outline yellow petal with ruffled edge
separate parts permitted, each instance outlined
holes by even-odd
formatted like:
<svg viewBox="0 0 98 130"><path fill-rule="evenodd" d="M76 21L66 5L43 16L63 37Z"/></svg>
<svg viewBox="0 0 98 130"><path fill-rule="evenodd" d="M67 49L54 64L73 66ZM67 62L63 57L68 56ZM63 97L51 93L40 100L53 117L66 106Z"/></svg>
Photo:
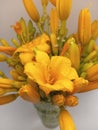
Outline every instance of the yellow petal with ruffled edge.
<svg viewBox="0 0 98 130"><path fill-rule="evenodd" d="M47 96L50 92L55 91L62 91L60 90L70 92L74 91L73 90L73 85L72 81L71 81L67 79L63 80L60 80L56 81L53 85L49 84L45 83L47 84L43 84L39 86L46 94Z"/></svg>
<svg viewBox="0 0 98 130"><path fill-rule="evenodd" d="M44 52L39 51L39 52L36 53L35 58L35 62L32 61L32 62L26 64L25 67L25 71L24 71L29 78L34 81L39 85L40 89L42 89L46 94L46 95L50 93L52 91L59 91L59 90L71 92L73 91L73 82L71 81L74 77L74 79L78 77L78 75L74 68L71 67L71 63L69 59L65 57L61 56L52 56L49 60L49 56Z"/></svg>

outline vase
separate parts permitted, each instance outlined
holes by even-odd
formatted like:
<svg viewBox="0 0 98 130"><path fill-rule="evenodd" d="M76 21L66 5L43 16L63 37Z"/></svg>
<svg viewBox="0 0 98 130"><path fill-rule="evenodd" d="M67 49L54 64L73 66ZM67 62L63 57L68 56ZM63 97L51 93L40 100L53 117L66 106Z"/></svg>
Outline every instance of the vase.
<svg viewBox="0 0 98 130"><path fill-rule="evenodd" d="M58 122L60 111L60 110L59 106L53 105L52 103L48 102L41 102L39 103L38 103L34 105L41 120L44 126L48 128L54 128L58 126L59 124L59 120Z"/></svg>

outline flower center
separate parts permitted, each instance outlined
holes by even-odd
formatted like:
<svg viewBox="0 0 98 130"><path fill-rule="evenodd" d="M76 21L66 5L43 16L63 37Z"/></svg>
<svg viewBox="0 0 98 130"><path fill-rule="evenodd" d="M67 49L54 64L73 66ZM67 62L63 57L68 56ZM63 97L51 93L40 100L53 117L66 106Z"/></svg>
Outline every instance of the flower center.
<svg viewBox="0 0 98 130"><path fill-rule="evenodd" d="M47 78L46 79L47 83L51 84L52 85L53 85L56 79L55 75L55 71L54 73L53 70L50 68L52 67L48 67L47 71L48 70Z"/></svg>

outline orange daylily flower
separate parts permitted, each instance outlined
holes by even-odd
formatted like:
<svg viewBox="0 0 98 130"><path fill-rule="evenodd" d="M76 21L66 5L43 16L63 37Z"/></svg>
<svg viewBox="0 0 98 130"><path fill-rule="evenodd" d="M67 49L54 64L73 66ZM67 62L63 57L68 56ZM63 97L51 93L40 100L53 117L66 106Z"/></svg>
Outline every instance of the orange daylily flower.
<svg viewBox="0 0 98 130"><path fill-rule="evenodd" d="M59 90L71 92L73 91L73 82L71 80L78 78L78 75L74 68L71 67L71 62L68 58L61 56L53 56L50 58L47 53L46 53L42 51L37 50L35 55L35 60L37 61L34 61L30 62L25 65L24 71L29 78L39 84L40 89L42 89L46 94L47 95L52 91L59 91Z"/></svg>

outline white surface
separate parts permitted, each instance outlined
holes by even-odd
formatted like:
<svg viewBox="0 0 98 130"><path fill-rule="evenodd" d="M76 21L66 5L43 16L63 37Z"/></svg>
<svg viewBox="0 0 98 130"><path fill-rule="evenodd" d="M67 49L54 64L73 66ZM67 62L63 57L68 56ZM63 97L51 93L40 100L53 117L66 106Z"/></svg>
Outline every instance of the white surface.
<svg viewBox="0 0 98 130"><path fill-rule="evenodd" d="M14 102L13 103L2 106L0 106L0 130L45 130L49 130L42 125L34 108L33 109L33 105L27 102L26 102L19 98ZM95 91L94 91L82 94L78 94L79 100L79 105L76 107L72 108L68 108L72 115L75 121L77 128L77 130L98 130L98 90L97 90ZM3 38L3 37L9 41L10 41L11 38L14 37L14 31L9 26L15 24L16 20L17 22L21 16L28 20L29 18L26 12L22 3L22 0L0 0L0 37ZM90 3L91 4L90 8L92 15L92 19L98 18L98 0L73 0L73 6L72 10L71 15L68 20L68 25L70 32L76 32L77 22L77 17L80 9L84 7L89 7ZM8 69L4 63L3 67L0 63L0 69L6 69L6 73ZM37 6L39 7L39 4L40 0L35 0ZM59 128L57 128L53 130L59 130ZM41 7L39 10L41 11Z"/></svg>

